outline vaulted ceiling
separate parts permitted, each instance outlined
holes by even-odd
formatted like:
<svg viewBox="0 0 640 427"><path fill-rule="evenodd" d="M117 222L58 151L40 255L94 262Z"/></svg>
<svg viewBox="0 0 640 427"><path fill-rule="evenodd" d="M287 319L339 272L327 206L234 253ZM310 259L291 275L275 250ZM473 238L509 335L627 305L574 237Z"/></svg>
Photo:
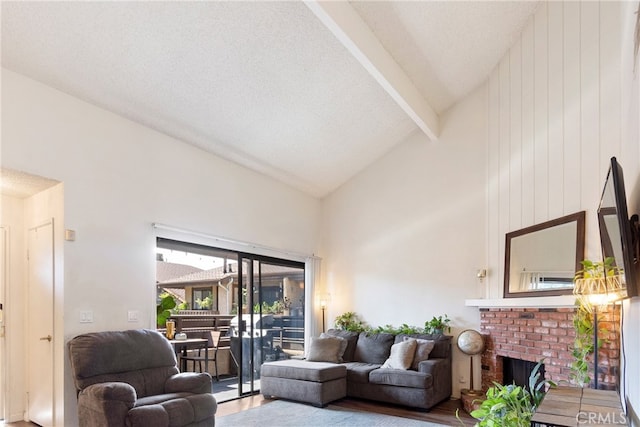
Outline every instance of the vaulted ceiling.
<svg viewBox="0 0 640 427"><path fill-rule="evenodd" d="M292 2L42 2L2 1L2 66L225 158L276 178L315 197L324 197L414 132L423 132L431 141L438 138L440 115L483 82L518 36L539 2L452 1Z"/></svg>

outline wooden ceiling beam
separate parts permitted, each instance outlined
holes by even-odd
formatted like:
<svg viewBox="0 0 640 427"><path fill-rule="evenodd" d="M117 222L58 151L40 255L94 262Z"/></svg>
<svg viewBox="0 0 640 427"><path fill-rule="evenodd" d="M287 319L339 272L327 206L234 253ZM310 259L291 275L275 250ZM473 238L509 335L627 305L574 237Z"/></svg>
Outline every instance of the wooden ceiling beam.
<svg viewBox="0 0 640 427"><path fill-rule="evenodd" d="M306 5L389 94L425 134L432 141L437 140L439 133L439 120L438 116L430 105L424 98L404 71L382 45L378 39L367 25L347 1L327 1L305 0Z"/></svg>

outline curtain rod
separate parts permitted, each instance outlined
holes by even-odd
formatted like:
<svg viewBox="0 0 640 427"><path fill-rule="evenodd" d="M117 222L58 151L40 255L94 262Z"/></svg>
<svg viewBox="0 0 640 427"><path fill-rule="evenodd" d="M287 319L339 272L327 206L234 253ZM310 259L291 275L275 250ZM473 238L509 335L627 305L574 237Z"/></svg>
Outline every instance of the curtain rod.
<svg viewBox="0 0 640 427"><path fill-rule="evenodd" d="M159 223L152 223L152 227L155 229L170 231L211 239L217 241L249 248L274 252L281 254L290 255L303 258L322 259L314 254L307 254L299 252L284 250L277 248L253 243L217 236L201 232L168 225Z"/></svg>

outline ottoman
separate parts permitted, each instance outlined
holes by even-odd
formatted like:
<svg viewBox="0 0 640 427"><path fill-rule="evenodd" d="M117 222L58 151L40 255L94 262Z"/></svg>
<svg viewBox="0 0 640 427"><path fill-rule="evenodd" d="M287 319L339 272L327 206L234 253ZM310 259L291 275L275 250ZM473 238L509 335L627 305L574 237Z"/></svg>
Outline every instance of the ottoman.
<svg viewBox="0 0 640 427"><path fill-rule="evenodd" d="M286 360L264 363L261 368L260 381L261 393L266 397L276 397L309 403L315 406L322 407L335 400L341 399L346 396L346 377L347 371L345 365L323 362L313 362L302 360L290 359Z"/></svg>

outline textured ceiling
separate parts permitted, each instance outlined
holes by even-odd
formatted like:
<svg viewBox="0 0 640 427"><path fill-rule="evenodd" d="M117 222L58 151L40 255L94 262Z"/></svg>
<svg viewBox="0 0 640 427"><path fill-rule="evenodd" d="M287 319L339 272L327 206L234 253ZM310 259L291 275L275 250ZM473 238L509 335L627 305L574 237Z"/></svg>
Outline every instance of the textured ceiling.
<svg viewBox="0 0 640 427"><path fill-rule="evenodd" d="M303 2L6 2L2 2L2 66L270 176L319 198L328 194L418 129L415 123ZM437 113L446 109L483 81L522 29L537 3L505 2L364 2L351 5Z"/></svg>
<svg viewBox="0 0 640 427"><path fill-rule="evenodd" d="M59 182L26 173L5 168L0 168L0 194L18 198L26 198L38 193L59 183Z"/></svg>
<svg viewBox="0 0 640 427"><path fill-rule="evenodd" d="M367 23L379 40L410 77L421 93L438 113L442 112L471 91L486 79L498 61L520 36L527 22L537 7L538 1L387 1L358 2L350 3Z"/></svg>

